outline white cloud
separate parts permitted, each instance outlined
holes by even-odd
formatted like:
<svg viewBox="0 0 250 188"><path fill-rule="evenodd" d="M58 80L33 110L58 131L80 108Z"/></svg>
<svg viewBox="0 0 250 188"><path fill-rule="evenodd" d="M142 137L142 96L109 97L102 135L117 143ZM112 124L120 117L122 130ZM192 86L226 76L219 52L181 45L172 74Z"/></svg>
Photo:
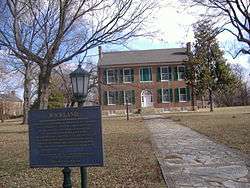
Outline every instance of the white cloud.
<svg viewBox="0 0 250 188"><path fill-rule="evenodd" d="M201 7L195 8L187 10L179 3L175 0L168 0L166 4L163 0L161 4L162 7L156 14L155 22L148 25L148 30L154 30L158 29L159 33L151 40L143 38L138 40L134 40L129 43L129 47L133 49L141 49L164 48L169 48L185 46L186 42L194 42L192 24L196 22L199 18L199 14L203 11ZM235 38L235 37L228 33L223 33L218 36L218 39L223 50L225 51L227 60L232 63L239 63L248 70L250 70L250 61L248 55L239 55L235 60L230 56L228 52L235 54L237 49L241 45Z"/></svg>

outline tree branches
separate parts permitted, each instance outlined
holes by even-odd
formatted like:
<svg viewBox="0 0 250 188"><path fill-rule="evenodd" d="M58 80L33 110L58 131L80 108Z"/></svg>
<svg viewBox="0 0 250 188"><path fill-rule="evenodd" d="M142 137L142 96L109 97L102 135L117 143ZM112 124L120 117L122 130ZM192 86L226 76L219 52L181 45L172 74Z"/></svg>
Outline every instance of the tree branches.
<svg viewBox="0 0 250 188"><path fill-rule="evenodd" d="M248 0L189 0L185 2L188 3L191 7L200 6L206 9L206 13L205 15L206 17L223 18L224 22L219 29L219 32L222 32L227 31L233 35L242 44L241 47L236 55L236 56L240 53L246 54L250 54L250 1Z"/></svg>
<svg viewBox="0 0 250 188"><path fill-rule="evenodd" d="M8 49L17 57L23 61L27 61L35 63L39 66L40 70L39 79L38 96L44 104L39 107L46 108L48 93L49 79L52 69L61 64L70 60L74 60L90 49L106 43L116 43L120 44L131 38L148 34L144 28L144 24L150 17L154 10L157 6L157 2L153 0L96 0L28 0L5 0L0 3L0 8L3 16L0 19L1 28L0 29L0 45Z"/></svg>
<svg viewBox="0 0 250 188"><path fill-rule="evenodd" d="M138 0L93 0L95 1L59 0L55 1L51 0L26 1L18 0L6 0L7 10L3 11L6 16L2 23L13 23L11 24L6 24L4 28L0 28L0 43L13 51L17 55L39 64L45 63L54 64L50 66L56 66L62 63L70 60L89 49L105 43L120 43L132 37L146 34L142 32L143 24L156 6L155 2L151 0L145 0L141 2ZM7 15L11 16L8 19ZM31 46L26 45L31 43Z"/></svg>

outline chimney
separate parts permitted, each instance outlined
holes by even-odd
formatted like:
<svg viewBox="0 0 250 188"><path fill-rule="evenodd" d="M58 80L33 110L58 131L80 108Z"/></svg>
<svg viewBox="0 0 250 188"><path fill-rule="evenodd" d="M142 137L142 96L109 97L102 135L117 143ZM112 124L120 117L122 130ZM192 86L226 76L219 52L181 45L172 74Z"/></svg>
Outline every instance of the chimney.
<svg viewBox="0 0 250 188"><path fill-rule="evenodd" d="M102 47L100 46L98 46L99 60L100 61L103 56Z"/></svg>
<svg viewBox="0 0 250 188"><path fill-rule="evenodd" d="M191 42L187 42L189 43L186 43L187 53L188 54L192 53L191 52Z"/></svg>

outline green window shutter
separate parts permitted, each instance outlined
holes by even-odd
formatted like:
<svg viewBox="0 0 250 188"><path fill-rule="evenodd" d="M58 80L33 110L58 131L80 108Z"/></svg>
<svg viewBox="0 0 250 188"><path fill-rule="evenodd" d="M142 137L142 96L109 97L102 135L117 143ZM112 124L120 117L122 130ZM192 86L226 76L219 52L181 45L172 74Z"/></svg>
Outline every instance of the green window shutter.
<svg viewBox="0 0 250 188"><path fill-rule="evenodd" d="M142 79L143 73L142 74L143 70L141 68L140 70L140 81L143 81L143 77Z"/></svg>
<svg viewBox="0 0 250 188"><path fill-rule="evenodd" d="M119 83L122 83L123 81L123 69L119 69Z"/></svg>
<svg viewBox="0 0 250 188"><path fill-rule="evenodd" d="M103 71L103 83L106 84L107 82L107 69L103 69L104 73Z"/></svg>
<svg viewBox="0 0 250 188"><path fill-rule="evenodd" d="M133 83L134 81L134 69L131 68L131 79Z"/></svg>
<svg viewBox="0 0 250 188"><path fill-rule="evenodd" d="M150 74L149 69L143 69L143 81L149 81Z"/></svg>
<svg viewBox="0 0 250 188"><path fill-rule="evenodd" d="M184 73L183 71L184 75L184 79L186 80L186 75L187 67L188 66L184 65Z"/></svg>
<svg viewBox="0 0 250 188"><path fill-rule="evenodd" d="M179 102L179 88L175 88L175 102Z"/></svg>
<svg viewBox="0 0 250 188"><path fill-rule="evenodd" d="M119 91L115 91L115 104L119 104Z"/></svg>
<svg viewBox="0 0 250 188"><path fill-rule="evenodd" d="M190 101L191 99L190 90L188 86L186 89L187 99L187 101Z"/></svg>
<svg viewBox="0 0 250 188"><path fill-rule="evenodd" d="M170 101L173 102L173 91L174 90L170 89L169 90Z"/></svg>
<svg viewBox="0 0 250 188"><path fill-rule="evenodd" d="M104 91L103 94L103 105L107 105L108 104L108 100L107 91Z"/></svg>
<svg viewBox="0 0 250 188"><path fill-rule="evenodd" d="M124 91L118 91L118 104L120 105L124 105Z"/></svg>
<svg viewBox="0 0 250 188"><path fill-rule="evenodd" d="M119 70L117 69L115 69L114 73L115 71L115 83L118 83L119 79Z"/></svg>
<svg viewBox="0 0 250 188"><path fill-rule="evenodd" d="M150 66L149 71L149 81L152 81L152 68Z"/></svg>
<svg viewBox="0 0 250 188"><path fill-rule="evenodd" d="M178 72L177 67L174 67L174 71L173 72L174 76L174 80L178 80Z"/></svg>
<svg viewBox="0 0 250 188"><path fill-rule="evenodd" d="M157 89L157 101L158 103L162 103L162 89Z"/></svg>
<svg viewBox="0 0 250 188"><path fill-rule="evenodd" d="M152 81L152 72L151 67L147 67L145 68L141 68L140 71L140 81Z"/></svg>
<svg viewBox="0 0 250 188"><path fill-rule="evenodd" d="M130 91L132 92L132 103L134 106L135 102L135 90Z"/></svg>
<svg viewBox="0 0 250 188"><path fill-rule="evenodd" d="M172 78L172 67L167 68L169 69L169 79L171 82Z"/></svg>
<svg viewBox="0 0 250 188"><path fill-rule="evenodd" d="M159 67L157 67L157 82L161 81L161 68Z"/></svg>

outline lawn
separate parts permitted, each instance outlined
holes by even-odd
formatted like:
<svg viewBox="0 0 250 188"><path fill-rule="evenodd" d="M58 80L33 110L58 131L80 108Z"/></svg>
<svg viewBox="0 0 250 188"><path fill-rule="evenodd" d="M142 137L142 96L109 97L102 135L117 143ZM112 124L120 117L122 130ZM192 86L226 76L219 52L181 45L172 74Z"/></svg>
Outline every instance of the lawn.
<svg viewBox="0 0 250 188"><path fill-rule="evenodd" d="M110 188L115 187L166 187L161 175L159 166L153 153L148 130L143 125L143 121L139 118L128 121L116 119L110 120L107 119L103 120L103 128L105 159L105 166L103 167L88 168L89 183L89 187L106 187ZM46 188L51 187L62 187L62 173L60 168L42 169L31 169L28 165L28 137L27 126L20 125L18 121L12 120L0 125L0 187L6 188L23 187L42 187ZM73 187L79 187L79 169L75 167L72 171L72 177Z"/></svg>
<svg viewBox="0 0 250 188"><path fill-rule="evenodd" d="M191 128L215 140L216 142L224 144L228 146L239 150L247 154L250 154L250 105L245 107L237 107L219 108L215 108L214 112L209 112L205 110L198 112L188 112L168 114L166 116L181 124Z"/></svg>

